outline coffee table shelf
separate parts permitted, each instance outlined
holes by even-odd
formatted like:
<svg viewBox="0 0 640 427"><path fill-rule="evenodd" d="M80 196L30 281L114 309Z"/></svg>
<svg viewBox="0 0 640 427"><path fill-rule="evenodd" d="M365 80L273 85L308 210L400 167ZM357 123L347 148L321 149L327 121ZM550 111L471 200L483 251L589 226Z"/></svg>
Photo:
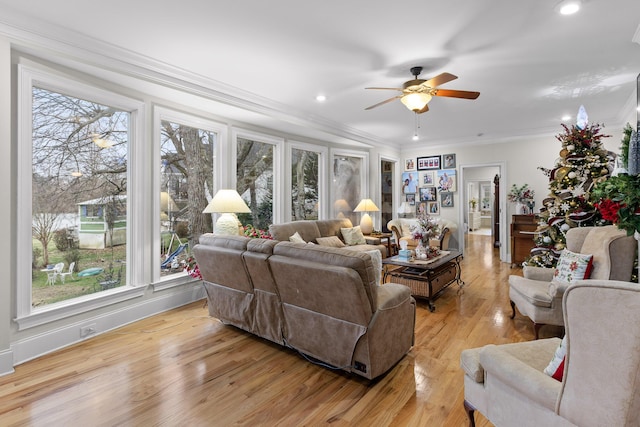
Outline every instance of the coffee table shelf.
<svg viewBox="0 0 640 427"><path fill-rule="evenodd" d="M455 251L445 251L439 258L429 263L425 263L421 261L403 261L397 256L390 257L383 259L383 265L384 269L383 282L388 278L395 283L403 284L409 287L413 296L426 299L430 312L435 311L434 300L449 286L454 283L458 283L458 293L462 293L464 283L461 279L461 269L460 262L462 259L462 253Z"/></svg>

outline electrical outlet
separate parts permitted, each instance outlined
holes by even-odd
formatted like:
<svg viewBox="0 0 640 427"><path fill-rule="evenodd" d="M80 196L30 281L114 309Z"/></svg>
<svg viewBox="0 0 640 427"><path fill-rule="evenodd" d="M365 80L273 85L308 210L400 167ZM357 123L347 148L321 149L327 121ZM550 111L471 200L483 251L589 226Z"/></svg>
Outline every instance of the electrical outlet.
<svg viewBox="0 0 640 427"><path fill-rule="evenodd" d="M90 335L94 334L97 332L97 328L95 323L93 323L80 327L80 337L86 337Z"/></svg>

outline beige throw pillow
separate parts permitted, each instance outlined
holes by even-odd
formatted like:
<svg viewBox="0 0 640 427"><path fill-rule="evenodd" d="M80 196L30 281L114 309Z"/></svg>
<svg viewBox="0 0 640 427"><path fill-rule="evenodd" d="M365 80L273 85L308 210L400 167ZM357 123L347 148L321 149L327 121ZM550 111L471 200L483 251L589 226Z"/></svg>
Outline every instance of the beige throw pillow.
<svg viewBox="0 0 640 427"><path fill-rule="evenodd" d="M323 246L341 248L339 247L343 247L346 245L337 237L339 236L332 236L328 237L324 237L316 238L316 241L318 245Z"/></svg>
<svg viewBox="0 0 640 427"><path fill-rule="evenodd" d="M306 243L306 240L305 242L297 231L296 230L295 234L289 237L289 241L295 243Z"/></svg>
<svg viewBox="0 0 640 427"><path fill-rule="evenodd" d="M343 237L346 244L350 246L355 245L366 244L366 241L362 232L359 225L352 228L341 228L341 232Z"/></svg>

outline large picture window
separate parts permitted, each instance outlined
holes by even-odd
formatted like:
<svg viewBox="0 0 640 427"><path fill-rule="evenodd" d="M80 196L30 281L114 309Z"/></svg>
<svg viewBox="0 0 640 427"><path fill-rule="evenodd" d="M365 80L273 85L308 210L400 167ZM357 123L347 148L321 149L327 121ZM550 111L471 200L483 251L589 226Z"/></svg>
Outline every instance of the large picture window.
<svg viewBox="0 0 640 427"><path fill-rule="evenodd" d="M125 283L127 232L127 173L130 113L114 107L39 87L32 86L32 238L32 306L41 306L120 286Z"/></svg>
<svg viewBox="0 0 640 427"><path fill-rule="evenodd" d="M273 223L277 205L280 177L274 173L280 152L278 143L255 136L237 135L236 142L237 149L236 156L236 189L251 209L251 213L244 213L237 216L244 226L251 225L258 229L266 230Z"/></svg>
<svg viewBox="0 0 640 427"><path fill-rule="evenodd" d="M182 272L191 254L191 250L202 234L212 231L211 215L202 213L214 192L214 154L218 133L210 128L206 129L185 124L187 120L178 120L160 120L160 127L160 253L161 257L160 270L161 276L167 276Z"/></svg>
<svg viewBox="0 0 640 427"><path fill-rule="evenodd" d="M320 153L299 148L293 147L291 151L291 217L293 221L302 220L315 220L319 219L319 200L320 192L319 171L321 155Z"/></svg>

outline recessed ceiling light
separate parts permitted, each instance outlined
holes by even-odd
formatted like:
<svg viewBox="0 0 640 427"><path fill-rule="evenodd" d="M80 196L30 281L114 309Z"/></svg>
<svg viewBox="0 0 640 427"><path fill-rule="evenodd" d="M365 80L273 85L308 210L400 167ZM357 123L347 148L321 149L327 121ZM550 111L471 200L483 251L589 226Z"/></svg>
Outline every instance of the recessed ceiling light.
<svg viewBox="0 0 640 427"><path fill-rule="evenodd" d="M320 94L316 96L316 101L320 102L324 102L326 100L326 96L321 94Z"/></svg>
<svg viewBox="0 0 640 427"><path fill-rule="evenodd" d="M569 115L563 115L561 118L562 121L566 121L565 122L570 120L571 118L571 116Z"/></svg>
<svg viewBox="0 0 640 427"><path fill-rule="evenodd" d="M579 11L581 5L581 1L577 0L564 0L556 6L556 10L563 15L570 15L574 14Z"/></svg>

